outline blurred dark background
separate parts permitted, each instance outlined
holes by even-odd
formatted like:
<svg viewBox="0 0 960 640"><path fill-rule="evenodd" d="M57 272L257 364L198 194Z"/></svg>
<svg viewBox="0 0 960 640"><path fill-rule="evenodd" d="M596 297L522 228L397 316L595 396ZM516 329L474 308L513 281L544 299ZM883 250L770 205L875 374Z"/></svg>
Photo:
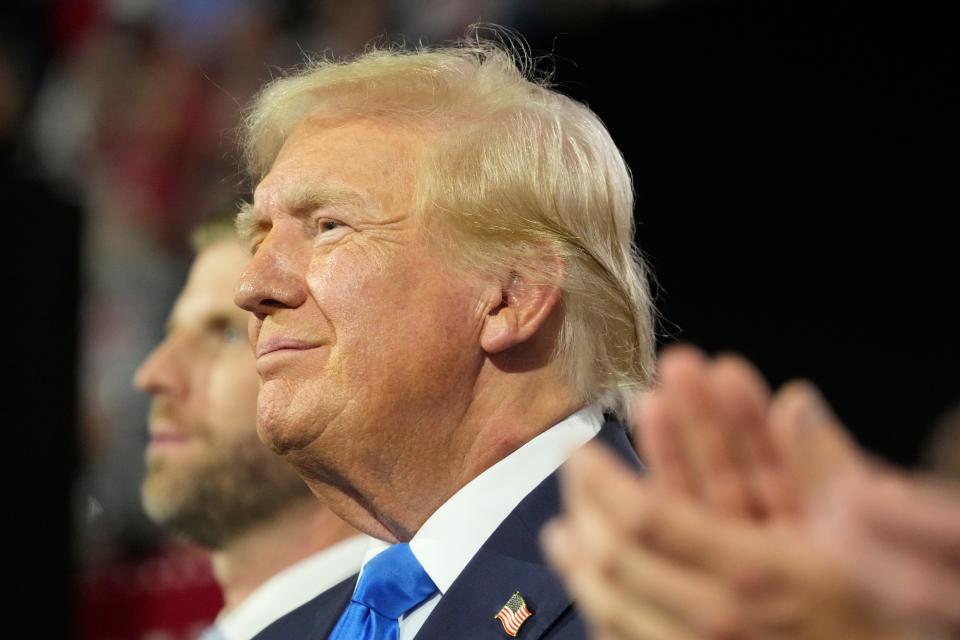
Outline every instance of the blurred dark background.
<svg viewBox="0 0 960 640"><path fill-rule="evenodd" d="M147 403L129 385L134 368L155 342L190 261L183 234L208 211L243 188L232 136L240 108L261 83L309 51L356 52L383 33L406 35L408 42L439 42L458 36L471 21L491 21L515 27L543 54L561 90L588 103L605 121L635 174L639 244L656 274L661 342L690 341L711 351L736 350L756 361L775 386L795 376L816 380L863 445L897 464L916 465L935 419L960 399L958 318L957 149L956 37L949 3L912 2L608 0L594 3L433 0L267 1L243 0L52 0L5 3L0 31L0 149L13 255L6 267L10 330L8 445L4 448L5 536L25 620L42 621L45 637L81 637L72 620L74 586L101 567L141 562L163 543L139 511L138 493Z"/></svg>

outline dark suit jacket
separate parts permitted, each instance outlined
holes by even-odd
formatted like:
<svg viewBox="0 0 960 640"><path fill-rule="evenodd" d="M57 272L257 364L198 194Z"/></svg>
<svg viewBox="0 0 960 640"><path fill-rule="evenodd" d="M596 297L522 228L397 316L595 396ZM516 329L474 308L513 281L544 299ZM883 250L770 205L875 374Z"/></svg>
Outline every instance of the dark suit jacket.
<svg viewBox="0 0 960 640"><path fill-rule="evenodd" d="M460 640L503 639L508 637L495 615L515 591L519 591L533 614L521 627L517 637L523 640L577 640L588 637L585 626L558 576L550 570L540 552L538 536L543 525L562 510L557 473L553 473L529 493L492 534L443 596L416 636L417 640ZM254 640L319 640L327 638L352 595L356 580L354 576L316 597L272 624L256 636ZM603 442L615 451L631 466L639 470L641 466L621 424L614 420L607 420L595 440Z"/></svg>

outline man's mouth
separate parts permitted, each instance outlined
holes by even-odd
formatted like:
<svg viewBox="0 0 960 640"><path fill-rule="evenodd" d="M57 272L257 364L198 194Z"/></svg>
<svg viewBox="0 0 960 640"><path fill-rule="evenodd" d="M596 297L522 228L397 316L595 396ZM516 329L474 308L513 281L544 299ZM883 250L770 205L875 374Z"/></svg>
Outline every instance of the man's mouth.
<svg viewBox="0 0 960 640"><path fill-rule="evenodd" d="M308 350L319 346L318 342L280 336L276 336L260 341L257 346L256 353L258 360L266 356L280 352L301 351Z"/></svg>
<svg viewBox="0 0 960 640"><path fill-rule="evenodd" d="M150 441L151 445L157 445L161 446L168 445L174 445L186 443L190 438L190 436L184 434L164 433L151 435Z"/></svg>
<svg viewBox="0 0 960 640"><path fill-rule="evenodd" d="M177 447L185 445L193 439L193 435L180 429L173 423L169 421L164 420L160 421L151 422L149 429L149 447L151 450L156 449L165 449Z"/></svg>

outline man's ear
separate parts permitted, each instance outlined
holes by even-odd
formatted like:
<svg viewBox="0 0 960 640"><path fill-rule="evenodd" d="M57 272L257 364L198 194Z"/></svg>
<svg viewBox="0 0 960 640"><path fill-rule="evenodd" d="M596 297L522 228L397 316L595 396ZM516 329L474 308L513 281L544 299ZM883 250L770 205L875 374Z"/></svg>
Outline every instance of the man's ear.
<svg viewBox="0 0 960 640"><path fill-rule="evenodd" d="M510 273L500 288L500 302L489 310L482 327L480 335L481 346L489 355L502 352L528 340L543 326L560 301L561 293L560 283L562 279L563 269L562 261L558 259L549 261L546 277L538 277L535 281L528 275L515 271Z"/></svg>

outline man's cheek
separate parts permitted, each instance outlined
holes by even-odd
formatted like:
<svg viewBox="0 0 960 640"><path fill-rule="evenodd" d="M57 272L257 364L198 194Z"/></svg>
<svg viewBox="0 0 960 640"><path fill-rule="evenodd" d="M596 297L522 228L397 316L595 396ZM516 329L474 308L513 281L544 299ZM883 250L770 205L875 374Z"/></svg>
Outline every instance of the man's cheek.
<svg viewBox="0 0 960 640"><path fill-rule="evenodd" d="M335 308L354 303L365 290L369 293L371 281L376 272L371 273L371 265L349 259L342 254L334 254L323 260L317 260L312 263L307 275L307 283L313 297L324 313L329 306Z"/></svg>
<svg viewBox="0 0 960 640"><path fill-rule="evenodd" d="M366 339L373 340L381 339L389 334L392 328L405 321L415 311L410 302L409 293L416 284L405 282L400 274L370 270L368 265L358 265L355 269L344 266L339 271L329 269L317 274L308 281L318 310L333 326L339 343L347 335L362 336Z"/></svg>

